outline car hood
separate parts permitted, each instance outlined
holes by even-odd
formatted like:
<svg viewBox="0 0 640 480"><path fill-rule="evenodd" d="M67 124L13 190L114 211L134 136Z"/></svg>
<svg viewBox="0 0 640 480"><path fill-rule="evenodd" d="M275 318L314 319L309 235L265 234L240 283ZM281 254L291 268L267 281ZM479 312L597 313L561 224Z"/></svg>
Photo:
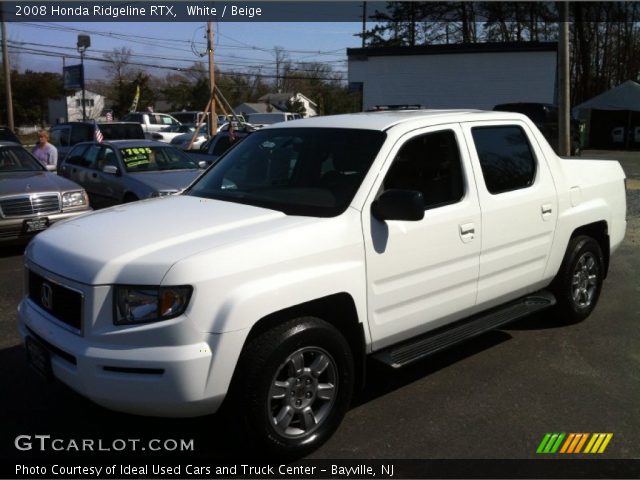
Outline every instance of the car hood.
<svg viewBox="0 0 640 480"><path fill-rule="evenodd" d="M92 213L51 227L37 236L28 246L26 252L27 261L67 278L87 284L160 284L169 269L183 258L227 244L235 244L250 239L260 239L263 235L284 231L313 220L308 217L287 216L281 212L240 204L180 195L125 204Z"/></svg>
<svg viewBox="0 0 640 480"><path fill-rule="evenodd" d="M46 171L36 171L32 172L12 172L0 173L0 192L4 195L28 194L42 192L53 192L75 190L81 190L82 187L67 179Z"/></svg>
<svg viewBox="0 0 640 480"><path fill-rule="evenodd" d="M182 170L164 171L144 172L130 173L131 177L143 183L157 191L164 190L182 190L192 183L204 170L199 169L192 170Z"/></svg>

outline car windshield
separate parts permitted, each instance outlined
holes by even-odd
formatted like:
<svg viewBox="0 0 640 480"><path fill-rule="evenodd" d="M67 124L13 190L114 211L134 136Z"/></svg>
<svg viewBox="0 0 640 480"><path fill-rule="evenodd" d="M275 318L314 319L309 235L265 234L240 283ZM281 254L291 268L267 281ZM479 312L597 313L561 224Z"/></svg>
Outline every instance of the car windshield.
<svg viewBox="0 0 640 480"><path fill-rule="evenodd" d="M329 128L283 128L262 130L252 134L222 157L220 161L189 189L188 195L248 204L281 211L286 214L325 217L336 216L346 210L372 163L386 136L382 131Z"/></svg>
<svg viewBox="0 0 640 480"><path fill-rule="evenodd" d="M14 147L10 146L0 148L0 173L24 171L41 171L45 169L32 155L23 148L18 146Z"/></svg>
<svg viewBox="0 0 640 480"><path fill-rule="evenodd" d="M173 147L143 146L145 147L133 147L121 148L120 150L126 171L130 173L156 171L176 170L187 169L197 169L198 165L185 154Z"/></svg>

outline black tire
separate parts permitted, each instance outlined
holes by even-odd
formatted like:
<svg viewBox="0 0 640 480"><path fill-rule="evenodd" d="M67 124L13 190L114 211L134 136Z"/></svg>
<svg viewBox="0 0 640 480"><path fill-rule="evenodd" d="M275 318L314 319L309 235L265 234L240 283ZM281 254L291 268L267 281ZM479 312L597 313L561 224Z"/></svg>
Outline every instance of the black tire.
<svg viewBox="0 0 640 480"><path fill-rule="evenodd" d="M250 435L263 454L285 458L298 458L317 448L327 440L337 428L348 409L352 399L354 380L354 364L350 347L340 332L327 322L313 317L302 317L285 322L250 339L243 352L234 381L232 396L232 407L236 421L243 419L244 431Z"/></svg>
<svg viewBox="0 0 640 480"><path fill-rule="evenodd" d="M599 243L589 236L578 236L571 239L560 270L552 285L552 289L556 296L557 302L557 315L559 320L565 323L575 323L583 320L591 314L597 303L601 290L604 274L604 259Z"/></svg>
<svg viewBox="0 0 640 480"><path fill-rule="evenodd" d="M124 196L123 201L123 203L129 203L134 202L139 200L137 196L133 194L129 193L128 193Z"/></svg>

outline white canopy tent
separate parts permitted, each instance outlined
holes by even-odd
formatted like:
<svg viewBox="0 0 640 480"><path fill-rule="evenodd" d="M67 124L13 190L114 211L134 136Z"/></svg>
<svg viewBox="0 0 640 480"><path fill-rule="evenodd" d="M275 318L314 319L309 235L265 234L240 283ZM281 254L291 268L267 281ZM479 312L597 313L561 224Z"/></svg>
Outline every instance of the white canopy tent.
<svg viewBox="0 0 640 480"><path fill-rule="evenodd" d="M587 119L590 110L627 111L640 111L640 84L629 80L620 85L589 100L573 108L572 112L574 117L580 119Z"/></svg>

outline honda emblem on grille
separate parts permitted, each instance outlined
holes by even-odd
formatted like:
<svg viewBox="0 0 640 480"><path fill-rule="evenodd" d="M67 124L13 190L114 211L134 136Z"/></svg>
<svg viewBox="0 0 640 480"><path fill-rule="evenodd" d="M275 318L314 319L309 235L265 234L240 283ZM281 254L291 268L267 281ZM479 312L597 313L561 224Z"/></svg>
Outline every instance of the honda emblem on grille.
<svg viewBox="0 0 640 480"><path fill-rule="evenodd" d="M43 283L41 287L41 301L43 306L51 311L53 304L53 293L51 285L47 283Z"/></svg>

